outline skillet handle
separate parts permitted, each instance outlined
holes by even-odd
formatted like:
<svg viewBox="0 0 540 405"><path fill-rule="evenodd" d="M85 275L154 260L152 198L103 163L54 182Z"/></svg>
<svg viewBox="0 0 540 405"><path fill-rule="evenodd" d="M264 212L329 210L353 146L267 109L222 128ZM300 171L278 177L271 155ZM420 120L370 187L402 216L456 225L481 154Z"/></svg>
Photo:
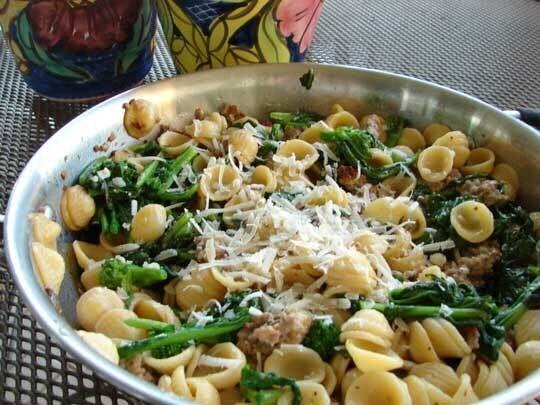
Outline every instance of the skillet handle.
<svg viewBox="0 0 540 405"><path fill-rule="evenodd" d="M540 109L520 108L516 109L520 114L521 120L530 125L537 128L540 128Z"/></svg>

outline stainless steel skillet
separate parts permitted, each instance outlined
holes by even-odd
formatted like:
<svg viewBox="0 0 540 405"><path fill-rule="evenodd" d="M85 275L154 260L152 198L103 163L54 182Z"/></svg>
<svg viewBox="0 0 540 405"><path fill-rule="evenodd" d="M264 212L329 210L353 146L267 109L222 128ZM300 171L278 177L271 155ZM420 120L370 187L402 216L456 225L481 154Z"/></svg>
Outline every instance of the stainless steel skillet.
<svg viewBox="0 0 540 405"><path fill-rule="evenodd" d="M406 117L419 127L431 122L443 122L472 136L478 144L485 144L494 150L500 160L510 163L521 176L521 198L528 209L540 210L540 134L531 127L508 116L501 111L474 98L435 84L385 72L333 65L291 64L287 65L255 65L196 73L158 82L131 90L102 103L76 118L45 143L29 162L13 188L8 205L4 227L5 245L9 267L27 305L46 331L69 352L104 378L130 394L153 403L189 403L162 391L101 358L79 340L71 327L77 325L74 310L78 293L76 267L68 246L73 236L66 231L61 235L60 248L67 256L67 266L72 272L66 275L59 300L62 314L58 313L46 294L41 289L31 266L29 254L29 229L26 218L28 214L44 206L51 207L56 219L60 220L59 205L62 187L73 182L84 166L103 153L92 147L107 144L111 151L133 142L122 129L122 104L135 97L149 99L160 105L164 114L192 111L198 106L207 111L216 110L224 101L236 104L249 115L260 116L274 110L306 110L327 114L332 104L338 103L359 116L370 112L397 113ZM507 404L529 400L540 393L540 371L484 402L488 403ZM309 67L315 70L315 81L311 91L301 87L298 79ZM113 142L106 141L112 132L117 136ZM67 173L65 181L61 173Z"/></svg>

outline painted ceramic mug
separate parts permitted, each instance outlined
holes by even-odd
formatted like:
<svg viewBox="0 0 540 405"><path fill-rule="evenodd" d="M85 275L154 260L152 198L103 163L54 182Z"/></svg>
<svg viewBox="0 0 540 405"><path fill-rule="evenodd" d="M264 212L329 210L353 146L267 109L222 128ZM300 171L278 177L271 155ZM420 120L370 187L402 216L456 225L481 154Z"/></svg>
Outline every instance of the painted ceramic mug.
<svg viewBox="0 0 540 405"><path fill-rule="evenodd" d="M157 0L160 20L176 66L178 71L182 73L211 68L253 63L270 63L303 61L312 39L322 10L324 0Z"/></svg>
<svg viewBox="0 0 540 405"><path fill-rule="evenodd" d="M0 24L8 40L17 64L27 84L37 92L52 99L69 100L85 100L105 97L131 87L142 80L152 66L156 15L155 0L0 0Z"/></svg>

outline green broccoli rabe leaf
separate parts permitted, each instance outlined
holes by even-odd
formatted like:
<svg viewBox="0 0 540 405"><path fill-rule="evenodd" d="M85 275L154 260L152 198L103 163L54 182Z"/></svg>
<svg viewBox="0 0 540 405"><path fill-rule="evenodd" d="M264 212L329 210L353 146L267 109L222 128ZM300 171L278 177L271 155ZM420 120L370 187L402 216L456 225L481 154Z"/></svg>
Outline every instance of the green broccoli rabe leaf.
<svg viewBox="0 0 540 405"><path fill-rule="evenodd" d="M335 353L335 347L340 344L339 335L340 337L340 329L334 322L321 319L319 319L312 322L309 330L302 343L303 345L316 351L320 355L323 360L328 361Z"/></svg>
<svg viewBox="0 0 540 405"><path fill-rule="evenodd" d="M78 183L84 187L92 197L105 197L115 200L129 200L134 195L135 185L138 175L135 166L125 161L117 162L105 157L100 157L86 167L79 177ZM116 185L113 179L121 178L125 184L121 187Z"/></svg>
<svg viewBox="0 0 540 405"><path fill-rule="evenodd" d="M506 267L515 267L533 265L538 263L537 250L537 243L534 237L533 223L528 214L523 208L515 204L507 204L502 207L495 207L493 211L494 215L495 225L493 236L500 241L502 254L501 263Z"/></svg>
<svg viewBox="0 0 540 405"><path fill-rule="evenodd" d="M117 258L113 258L103 261L99 275L100 285L115 290L120 287L125 289L129 294L133 289L133 287L150 287L167 279L168 273L164 268L144 267L128 263Z"/></svg>
<svg viewBox="0 0 540 405"><path fill-rule="evenodd" d="M299 79L300 85L308 90L310 90L311 89L315 78L314 70L311 67L307 72L302 75Z"/></svg>
<svg viewBox="0 0 540 405"><path fill-rule="evenodd" d="M493 302L490 296L481 296L472 285L466 284L458 284L452 280L437 277L433 277L431 281L418 282L410 286L394 289L389 294L390 301L399 305L418 305L437 306L444 305L457 308L473 308L480 309L489 314L498 314L498 308Z"/></svg>
<svg viewBox="0 0 540 405"><path fill-rule="evenodd" d="M307 127L311 125L316 122L320 121L323 117L317 114L305 112L292 113L286 112L270 112L270 119L275 123L277 123L283 126L303 127Z"/></svg>
<svg viewBox="0 0 540 405"><path fill-rule="evenodd" d="M192 213L185 211L187 212L182 213L167 230L163 236L161 243L161 245L164 249L175 248L179 248L189 246L193 243L193 239L195 236L195 230L191 222L191 220L199 221Z"/></svg>
<svg viewBox="0 0 540 405"><path fill-rule="evenodd" d="M377 167L370 164L371 153L370 149L374 148L387 151L387 147L368 131L349 127L340 127L332 131L323 132L321 135L322 140L333 145L335 149L335 152L342 162L355 167L360 166L363 174L367 176L370 181L375 182L379 182L389 177L394 176L402 172L415 163L417 155L412 156L385 166Z"/></svg>
<svg viewBox="0 0 540 405"><path fill-rule="evenodd" d="M268 140L263 142L263 144L259 149L257 155L258 160L263 162L265 161L277 150L278 146L278 142L272 140Z"/></svg>
<svg viewBox="0 0 540 405"><path fill-rule="evenodd" d="M492 284L493 285L485 289L493 295L495 300L501 305L512 305L522 292L523 288L533 281L536 277L540 276L540 267L536 266L509 268L510 267L499 266Z"/></svg>
<svg viewBox="0 0 540 405"><path fill-rule="evenodd" d="M389 116L385 119L386 125L386 136L387 134L386 145L389 147L394 147L397 143L399 139L404 128L409 125L409 121L404 118L397 116Z"/></svg>
<svg viewBox="0 0 540 405"><path fill-rule="evenodd" d="M158 143L154 140L150 140L145 142L139 143L129 147L130 150L142 156L155 156L159 154L161 150L161 148Z"/></svg>
<svg viewBox="0 0 540 405"><path fill-rule="evenodd" d="M276 375L275 373L264 373L255 370L246 364L242 370L240 382L240 389L245 398L256 405L275 405L278 399L283 393L284 388L290 387L293 393L293 405L300 405L302 400L301 393L299 387L294 380Z"/></svg>
<svg viewBox="0 0 540 405"><path fill-rule="evenodd" d="M213 344L232 339L235 333L245 325L250 319L247 309L241 311L232 319L219 318L214 321L203 326L185 325L180 326L171 331L164 331L138 341L134 341L119 347L118 351L120 358L127 358L140 353L172 345L182 345L192 341L198 343L204 343Z"/></svg>

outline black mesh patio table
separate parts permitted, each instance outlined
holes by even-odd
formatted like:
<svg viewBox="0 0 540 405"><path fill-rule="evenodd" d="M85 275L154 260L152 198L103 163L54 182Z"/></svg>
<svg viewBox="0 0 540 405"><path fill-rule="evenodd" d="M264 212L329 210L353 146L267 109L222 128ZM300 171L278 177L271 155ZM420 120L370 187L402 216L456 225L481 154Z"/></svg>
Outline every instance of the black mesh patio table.
<svg viewBox="0 0 540 405"><path fill-rule="evenodd" d="M513 109L517 107L540 107L540 2L532 0L386 0L326 0L323 13L308 59L316 62L342 64L386 70L425 79L463 91L503 109ZM0 237L0 403L93 403L97 404L136 403L132 398L104 381L73 359L45 334L25 307L7 269ZM5 211L11 188L27 161L43 142L70 120L91 106L87 104L65 104L49 101L37 95L24 84L18 73L6 44L0 40L0 214ZM162 37L158 36L154 65L146 80L150 82L175 75L175 70Z"/></svg>

